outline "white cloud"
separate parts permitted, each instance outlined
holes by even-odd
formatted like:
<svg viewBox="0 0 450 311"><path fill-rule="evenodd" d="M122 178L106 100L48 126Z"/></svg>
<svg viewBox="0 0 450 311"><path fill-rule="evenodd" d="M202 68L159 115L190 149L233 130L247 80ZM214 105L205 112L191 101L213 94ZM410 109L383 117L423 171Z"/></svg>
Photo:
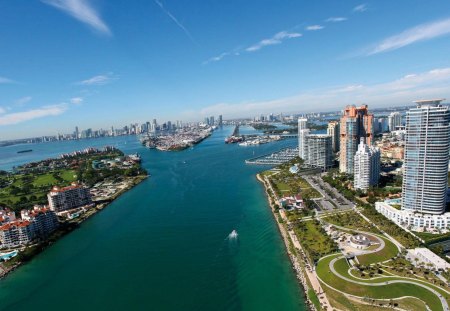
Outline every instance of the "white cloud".
<svg viewBox="0 0 450 311"><path fill-rule="evenodd" d="M78 105L83 103L84 99L81 97L75 97L70 99L70 103L73 104Z"/></svg>
<svg viewBox="0 0 450 311"><path fill-rule="evenodd" d="M450 18L443 20L435 21L430 23L422 24L406 30L396 35L387 38L378 44L374 47L370 49L367 55L371 55L398 49L409 45L418 42L432 39L441 36L445 35L450 33Z"/></svg>
<svg viewBox="0 0 450 311"><path fill-rule="evenodd" d="M32 97L30 96L27 96L20 98L15 101L14 104L16 106L22 106L24 105L32 100Z"/></svg>
<svg viewBox="0 0 450 311"><path fill-rule="evenodd" d="M368 7L367 4L360 4L353 8L353 12L363 12L367 11Z"/></svg>
<svg viewBox="0 0 450 311"><path fill-rule="evenodd" d="M342 22L347 20L347 18L345 17L331 17L325 20L327 22Z"/></svg>
<svg viewBox="0 0 450 311"><path fill-rule="evenodd" d="M212 62L216 62L221 60L225 57L230 55L230 52L224 52L217 56L211 58L204 62L203 61L203 65L205 65ZM239 56L239 53L237 52L234 53L235 56Z"/></svg>
<svg viewBox="0 0 450 311"><path fill-rule="evenodd" d="M0 114L2 114L6 113L6 109L0 106Z"/></svg>
<svg viewBox="0 0 450 311"><path fill-rule="evenodd" d="M4 77L0 77L0 84L8 84L16 82L12 80Z"/></svg>
<svg viewBox="0 0 450 311"><path fill-rule="evenodd" d="M104 85L109 83L112 81L117 79L117 78L114 74L110 73L107 74L99 75L98 75L85 80L83 80L77 83L78 84L87 86L96 85Z"/></svg>
<svg viewBox="0 0 450 311"><path fill-rule="evenodd" d="M320 30L324 28L324 26L318 25L309 25L311 26L307 26L306 29L306 30L311 31L315 31Z"/></svg>
<svg viewBox="0 0 450 311"><path fill-rule="evenodd" d="M303 35L300 33L284 31L280 31L270 38L264 39L255 44L245 48L240 47L230 51L222 53L214 57L212 57L202 63L204 65L208 64L212 62L216 62L220 61L224 58L230 56L238 56L242 55L242 52L255 52L267 46L281 44L284 40L289 39L297 38Z"/></svg>
<svg viewBox="0 0 450 311"><path fill-rule="evenodd" d="M355 84L305 91L297 95L278 99L235 103L220 103L205 107L199 113L203 115L211 115L222 114L228 117L243 117L250 116L261 113L280 112L295 112L322 111L338 110L349 104L367 103L371 106L377 107L408 104L415 100L419 99L443 97L444 98L450 98L450 90L448 86L450 82L450 68L440 68L425 72L414 74L408 74L401 78L383 83L369 85Z"/></svg>
<svg viewBox="0 0 450 311"><path fill-rule="evenodd" d="M111 32L109 28L106 24L101 18L99 14L90 4L90 0L42 0L43 3L47 4L56 8L68 14L81 22L86 24L99 33L107 35L111 35Z"/></svg>
<svg viewBox="0 0 450 311"><path fill-rule="evenodd" d="M188 37L191 41L195 43L195 41L191 34L188 30L170 11L165 8L161 1L157 0L154 0L154 1L161 9L164 13L168 15L171 20L181 29L183 30L183 31Z"/></svg>
<svg viewBox="0 0 450 311"><path fill-rule="evenodd" d="M270 38L264 39L253 45L245 49L245 51L250 52L254 52L259 50L262 48L267 46L281 44L284 40L288 39L297 38L302 36L302 34L298 33L285 31L281 31L276 34Z"/></svg>
<svg viewBox="0 0 450 311"><path fill-rule="evenodd" d="M63 113L67 110L67 104L63 103L62 104L50 106L44 106L39 108L26 111L12 113L2 114L0 117L0 126L11 125L20 123L28 121L39 118L50 116L55 116L59 115Z"/></svg>

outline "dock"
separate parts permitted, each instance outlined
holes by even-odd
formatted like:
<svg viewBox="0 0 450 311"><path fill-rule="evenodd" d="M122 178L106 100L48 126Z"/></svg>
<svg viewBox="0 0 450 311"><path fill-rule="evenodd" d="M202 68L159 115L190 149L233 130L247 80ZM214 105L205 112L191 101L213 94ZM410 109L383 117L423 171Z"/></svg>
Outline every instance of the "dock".
<svg viewBox="0 0 450 311"><path fill-rule="evenodd" d="M287 162L293 159L298 156L299 152L298 151L298 147L287 147L273 153L267 154L246 160L245 159L245 163L251 165L271 165L269 166L279 165Z"/></svg>

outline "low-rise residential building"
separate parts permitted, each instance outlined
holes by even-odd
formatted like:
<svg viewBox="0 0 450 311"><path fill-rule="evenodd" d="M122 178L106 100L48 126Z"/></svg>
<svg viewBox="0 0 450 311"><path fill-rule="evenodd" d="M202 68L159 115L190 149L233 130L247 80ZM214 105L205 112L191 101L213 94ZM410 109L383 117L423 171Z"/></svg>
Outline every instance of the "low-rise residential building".
<svg viewBox="0 0 450 311"><path fill-rule="evenodd" d="M435 233L448 231L450 227L450 212L438 215L434 214L425 214L408 210L402 210L395 207L395 205L400 206L399 204L392 204L389 200L382 202L376 202L375 205L376 210L387 218L391 220L401 227L417 231L422 231L426 230L430 232L435 232Z"/></svg>
<svg viewBox="0 0 450 311"><path fill-rule="evenodd" d="M92 201L89 189L79 184L74 183L70 186L61 188L56 186L52 188L52 189L47 196L49 205L51 210L58 213L75 208L92 204Z"/></svg>
<svg viewBox="0 0 450 311"><path fill-rule="evenodd" d="M418 258L417 264L419 265L423 263L426 266L433 268L437 270L444 270L444 271L450 268L450 264L427 248L414 248L416 249L409 250L408 253L409 257L411 257L411 262L413 263L417 262L413 259Z"/></svg>

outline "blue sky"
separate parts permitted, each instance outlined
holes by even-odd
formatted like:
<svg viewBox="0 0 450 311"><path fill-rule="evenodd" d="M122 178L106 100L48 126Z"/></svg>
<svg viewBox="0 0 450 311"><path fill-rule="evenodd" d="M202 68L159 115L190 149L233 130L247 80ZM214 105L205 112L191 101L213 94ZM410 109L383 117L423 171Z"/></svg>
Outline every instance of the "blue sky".
<svg viewBox="0 0 450 311"><path fill-rule="evenodd" d="M408 104L415 99L431 97L450 97L450 2L402 0L392 1L354 1L196 0L185 1L163 0L107 1L103 0L0 0L0 140L48 134L72 132L76 124L80 127L107 128L156 118L160 121L181 119L187 121L201 120L204 116L223 114L225 118L252 116L270 112L279 113L337 110L346 105L366 103L371 107Z"/></svg>

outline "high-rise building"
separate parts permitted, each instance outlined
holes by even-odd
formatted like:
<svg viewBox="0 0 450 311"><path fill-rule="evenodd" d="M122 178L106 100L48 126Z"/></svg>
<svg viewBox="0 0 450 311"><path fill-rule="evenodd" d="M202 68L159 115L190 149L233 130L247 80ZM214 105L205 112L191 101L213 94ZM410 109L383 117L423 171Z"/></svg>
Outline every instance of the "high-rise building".
<svg viewBox="0 0 450 311"><path fill-rule="evenodd" d="M21 219L29 221L35 226L33 228L35 236L44 239L50 235L54 231L55 231L59 224L55 212L45 207L34 206L33 210L21 210Z"/></svg>
<svg viewBox="0 0 450 311"><path fill-rule="evenodd" d="M402 121L401 114L398 112L393 112L388 116L389 131L394 131L398 128L397 127L402 125Z"/></svg>
<svg viewBox="0 0 450 311"><path fill-rule="evenodd" d="M340 137L339 132L339 122L337 121L332 121L328 123L327 133L330 137L331 135L332 143L332 149L335 153L339 151L339 146L340 142L339 137Z"/></svg>
<svg viewBox="0 0 450 311"><path fill-rule="evenodd" d="M222 115L219 115L218 120L218 125L221 126L223 125L223 119Z"/></svg>
<svg viewBox="0 0 450 311"><path fill-rule="evenodd" d="M49 205L51 210L57 213L67 210L91 204L92 202L90 193L89 189L75 183L70 186L62 188L54 186L47 196Z"/></svg>
<svg viewBox="0 0 450 311"><path fill-rule="evenodd" d="M75 139L79 139L79 130L77 125L75 128L74 137Z"/></svg>
<svg viewBox="0 0 450 311"><path fill-rule="evenodd" d="M310 134L304 136L304 164L310 167L319 168L325 171L332 167L333 163L332 146L332 137L328 135L324 134Z"/></svg>
<svg viewBox="0 0 450 311"><path fill-rule="evenodd" d="M450 138L450 112L448 107L440 104L443 99L428 100L416 101L417 107L409 110L406 115L405 157L404 164L404 171L402 191L402 209L406 210L432 214L441 214L445 212L446 198L447 191Z"/></svg>
<svg viewBox="0 0 450 311"><path fill-rule="evenodd" d="M300 158L304 159L305 158L304 149L304 142L305 136L309 134L309 130L307 128L307 119L305 118L299 118L298 121L298 140L299 154Z"/></svg>
<svg viewBox="0 0 450 311"><path fill-rule="evenodd" d="M215 124L214 116L210 116L209 121L209 125L212 126Z"/></svg>
<svg viewBox="0 0 450 311"><path fill-rule="evenodd" d="M340 165L339 163L340 172L349 174L353 174L354 170L354 157L361 137L365 137L366 144L371 145L373 144L373 114L369 113L367 104L357 108L356 106L351 105L346 107L340 120Z"/></svg>
<svg viewBox="0 0 450 311"><path fill-rule="evenodd" d="M354 188L359 189L364 191L368 190L370 186L374 186L378 184L380 173L380 150L376 147L365 144L364 138L361 138L359 146L354 158Z"/></svg>

